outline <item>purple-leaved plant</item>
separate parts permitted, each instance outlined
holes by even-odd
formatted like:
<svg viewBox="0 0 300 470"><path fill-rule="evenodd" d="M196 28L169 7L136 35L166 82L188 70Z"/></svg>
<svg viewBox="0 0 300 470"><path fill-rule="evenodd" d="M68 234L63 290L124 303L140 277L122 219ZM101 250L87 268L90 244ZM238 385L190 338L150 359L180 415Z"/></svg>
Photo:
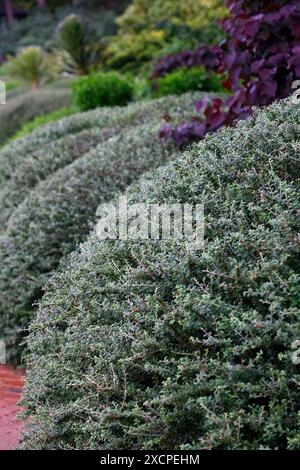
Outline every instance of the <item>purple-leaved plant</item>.
<svg viewBox="0 0 300 470"><path fill-rule="evenodd" d="M228 72L229 78L227 84L234 94L225 101L218 99L211 100L207 98L196 104L197 115L190 123L182 123L177 127L173 129L171 122L164 123L160 132L160 137L165 138L170 136L181 146L203 137L209 132L215 131L224 125L233 125L238 118L245 118L251 114L253 106L265 106L276 100L286 97L291 93L293 82L300 78L300 0L227 0L227 5L231 15L221 22L228 38L222 46L222 51L219 72Z"/></svg>

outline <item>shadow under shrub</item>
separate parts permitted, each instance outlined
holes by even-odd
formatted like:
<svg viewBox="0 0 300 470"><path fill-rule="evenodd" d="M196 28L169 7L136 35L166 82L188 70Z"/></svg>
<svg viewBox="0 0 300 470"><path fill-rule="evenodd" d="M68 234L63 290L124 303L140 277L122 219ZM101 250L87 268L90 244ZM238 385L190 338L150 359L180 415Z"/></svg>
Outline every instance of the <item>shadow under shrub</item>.
<svg viewBox="0 0 300 470"><path fill-rule="evenodd" d="M225 129L195 145L151 180L140 184L128 193L131 203L205 203L205 248L203 252L188 252L184 242L100 241L93 237L72 254L60 273L55 274L48 283L36 319L32 322L28 339L28 378L23 402L26 406L27 429L23 436L23 447L37 449L256 449L299 449L299 367L292 363L292 344L300 336L299 319L299 181L300 111L298 103L287 100L256 112L254 116L232 128Z"/></svg>

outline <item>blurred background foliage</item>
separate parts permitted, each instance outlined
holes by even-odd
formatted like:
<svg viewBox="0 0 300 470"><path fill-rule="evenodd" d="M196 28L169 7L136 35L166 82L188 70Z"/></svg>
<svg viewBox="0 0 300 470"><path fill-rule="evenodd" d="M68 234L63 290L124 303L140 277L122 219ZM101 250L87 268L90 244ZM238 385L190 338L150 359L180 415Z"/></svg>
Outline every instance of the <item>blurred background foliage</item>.
<svg viewBox="0 0 300 470"><path fill-rule="evenodd" d="M120 92L112 105L122 105L124 92L127 100L144 100L168 94L181 94L190 90L223 91L223 76L217 77L205 60L196 61L197 68L188 72L192 65L184 62L182 69L172 73L164 79L155 80L152 73L153 67L161 58L184 51L197 51L201 46L207 47L220 42L224 37L219 21L228 14L223 0L137 0L0 0L0 78L6 82L7 98L16 100L29 89L36 92L39 88L66 89L73 94L72 107L66 111L70 113L78 111L78 90L84 90L85 110L103 105L103 97L117 88ZM94 102L95 89L99 98L99 102ZM56 113L50 115L51 120L61 115ZM76 78L77 87L71 85ZM78 81L82 76L82 86ZM85 81L85 76L91 77ZM21 128L24 123L22 117ZM59 109L58 103L55 110Z"/></svg>
<svg viewBox="0 0 300 470"><path fill-rule="evenodd" d="M33 90L40 88L43 84L51 82L54 78L53 57L50 55L44 52L42 48L38 46L31 46L20 50L19 54L8 63L7 67L7 71L10 76L18 82L22 83L23 85L28 86Z"/></svg>
<svg viewBox="0 0 300 470"><path fill-rule="evenodd" d="M118 32L111 40L107 50L108 56L107 63L113 68L129 70L137 73L148 71L151 60L156 59L166 54L179 52L185 49L195 48L202 43L211 44L216 43L222 39L223 33L217 21L225 16L227 11L222 0L166 0L134 0L117 20Z"/></svg>
<svg viewBox="0 0 300 470"><path fill-rule="evenodd" d="M66 16L74 12L83 14L86 20L94 30L98 40L105 36L109 36L115 34L117 30L117 26L115 20L117 15L128 1L98 1L94 0L82 1L64 1L60 0L48 1L42 0L43 5L38 5L39 1L23 1L9 0L12 7L13 16L12 19L7 16L6 0L0 0L0 57L4 58L8 54L15 54L19 47L38 45L47 50L51 50L56 47L57 43L55 34L57 26Z"/></svg>
<svg viewBox="0 0 300 470"><path fill-rule="evenodd" d="M226 9L222 0L146 0L120 0L90 0L86 1L40 0L19 1L15 0L0 0L0 61L4 61L8 56L17 54L19 48L30 46L39 46L48 52L58 51L59 47L59 36L57 32L58 25L69 15L73 13L82 16L90 31L93 31L93 49L101 49L101 59L98 67L103 70L114 69L123 72L130 72L143 76L149 72L154 61L168 53L175 53L187 49L195 48L203 43L208 44L216 43L224 36L216 21L226 15ZM10 9L6 8L10 3Z"/></svg>
<svg viewBox="0 0 300 470"><path fill-rule="evenodd" d="M102 52L101 42L97 41L97 30L88 22L84 16L72 13L66 17L59 25L57 29L57 46L58 48L55 52L56 62L58 67L58 71L78 75L87 75L100 65L102 57L101 50Z"/></svg>

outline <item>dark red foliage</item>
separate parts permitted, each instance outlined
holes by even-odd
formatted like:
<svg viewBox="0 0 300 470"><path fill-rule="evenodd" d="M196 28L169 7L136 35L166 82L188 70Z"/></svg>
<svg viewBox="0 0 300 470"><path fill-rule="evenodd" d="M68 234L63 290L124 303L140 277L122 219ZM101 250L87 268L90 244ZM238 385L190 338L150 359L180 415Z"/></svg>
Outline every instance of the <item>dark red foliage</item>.
<svg viewBox="0 0 300 470"><path fill-rule="evenodd" d="M300 0L226 0L231 16L223 21L223 27L229 39L222 45L223 52L219 71L228 73L230 77L226 84L235 94L225 102L203 100L196 108L201 111L201 115L191 123L182 124L174 130L169 124L163 126L161 133L162 138L170 134L179 145L183 145L192 140L196 140L224 125L233 125L237 118L244 118L250 114L253 106L269 105L272 101L284 98L292 92L292 85L295 80L300 78Z"/></svg>

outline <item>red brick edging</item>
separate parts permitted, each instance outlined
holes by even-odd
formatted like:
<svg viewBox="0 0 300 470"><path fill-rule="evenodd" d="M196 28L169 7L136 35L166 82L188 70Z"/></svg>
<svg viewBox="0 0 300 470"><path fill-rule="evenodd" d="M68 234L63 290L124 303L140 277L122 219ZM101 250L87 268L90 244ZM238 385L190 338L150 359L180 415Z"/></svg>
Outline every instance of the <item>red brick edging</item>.
<svg viewBox="0 0 300 470"><path fill-rule="evenodd" d="M16 416L21 409L17 404L20 398L24 382L24 378L25 374L24 371L18 370L6 365L0 365L0 450L12 450L17 448L19 444L21 431L20 430L21 425Z"/></svg>

